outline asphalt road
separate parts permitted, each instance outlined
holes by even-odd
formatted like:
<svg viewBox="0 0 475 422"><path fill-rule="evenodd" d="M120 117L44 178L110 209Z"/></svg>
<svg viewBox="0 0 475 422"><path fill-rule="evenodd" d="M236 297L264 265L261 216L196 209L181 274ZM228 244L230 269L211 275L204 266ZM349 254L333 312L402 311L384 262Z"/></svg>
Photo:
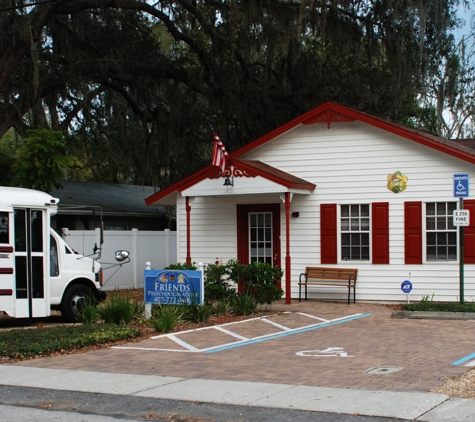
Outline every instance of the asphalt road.
<svg viewBox="0 0 475 422"><path fill-rule="evenodd" d="M292 410L215 404L194 402L101 394L96 394L10 386L0 386L0 420L11 422L33 420L37 422L53 422L58 421L79 422L105 422L123 420L150 421L199 422L309 422L395 422L401 420L398 419Z"/></svg>

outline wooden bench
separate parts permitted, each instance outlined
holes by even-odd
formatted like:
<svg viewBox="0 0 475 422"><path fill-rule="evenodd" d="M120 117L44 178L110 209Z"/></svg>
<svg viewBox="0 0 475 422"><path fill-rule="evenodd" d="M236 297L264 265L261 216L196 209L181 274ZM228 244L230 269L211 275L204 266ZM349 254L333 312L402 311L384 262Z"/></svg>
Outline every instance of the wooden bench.
<svg viewBox="0 0 475 422"><path fill-rule="evenodd" d="M300 274L299 281L299 303L301 300L301 292L302 286L305 286L305 300L307 300L307 285L327 286L344 287L348 288L348 304L350 304L350 292L353 288L353 303L355 303L355 292L357 275L358 269L339 268L319 267L306 267L305 272Z"/></svg>

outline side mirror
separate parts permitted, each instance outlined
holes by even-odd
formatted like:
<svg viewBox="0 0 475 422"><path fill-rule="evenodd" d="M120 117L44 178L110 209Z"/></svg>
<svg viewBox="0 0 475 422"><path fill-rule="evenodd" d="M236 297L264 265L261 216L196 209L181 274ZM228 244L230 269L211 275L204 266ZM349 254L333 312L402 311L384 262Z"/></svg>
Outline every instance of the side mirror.
<svg viewBox="0 0 475 422"><path fill-rule="evenodd" d="M129 252L124 250L120 250L115 252L115 257L116 261L121 262L129 258Z"/></svg>

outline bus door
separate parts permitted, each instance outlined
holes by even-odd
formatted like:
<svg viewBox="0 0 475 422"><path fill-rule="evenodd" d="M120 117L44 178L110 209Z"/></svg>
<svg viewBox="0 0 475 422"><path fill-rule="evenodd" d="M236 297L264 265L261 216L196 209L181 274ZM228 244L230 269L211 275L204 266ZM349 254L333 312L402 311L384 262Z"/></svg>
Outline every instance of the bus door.
<svg viewBox="0 0 475 422"><path fill-rule="evenodd" d="M50 315L48 295L49 290L47 274L48 266L47 256L49 237L46 232L47 225L45 220L46 214L44 210L36 209L25 209L15 208L14 213L14 258L15 262L14 295L15 317L40 317Z"/></svg>
<svg viewBox="0 0 475 422"><path fill-rule="evenodd" d="M12 229L11 220L12 213L5 211L1 211L0 214L0 311L3 311L10 315L13 308L13 289L14 269L13 244L11 238Z"/></svg>

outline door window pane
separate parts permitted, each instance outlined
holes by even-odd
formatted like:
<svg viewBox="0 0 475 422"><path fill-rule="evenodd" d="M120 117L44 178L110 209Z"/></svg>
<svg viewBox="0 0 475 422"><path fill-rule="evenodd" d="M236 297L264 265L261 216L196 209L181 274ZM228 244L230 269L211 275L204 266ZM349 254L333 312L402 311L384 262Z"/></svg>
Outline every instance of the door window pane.
<svg viewBox="0 0 475 422"><path fill-rule="evenodd" d="M265 262L272 265L272 213L250 213L249 218L249 235L250 243L249 247L250 257L249 261L250 263L258 261L261 262Z"/></svg>

